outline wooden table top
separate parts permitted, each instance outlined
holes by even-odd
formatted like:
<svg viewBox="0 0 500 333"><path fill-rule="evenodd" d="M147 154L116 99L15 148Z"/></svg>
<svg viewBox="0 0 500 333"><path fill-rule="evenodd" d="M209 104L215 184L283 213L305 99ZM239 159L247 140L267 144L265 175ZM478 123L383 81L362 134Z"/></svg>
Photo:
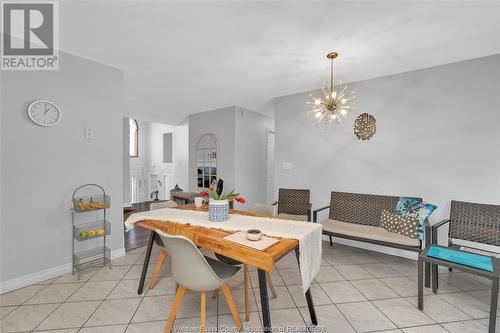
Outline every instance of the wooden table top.
<svg viewBox="0 0 500 333"><path fill-rule="evenodd" d="M218 253L251 266L270 272L274 269L274 263L293 250L298 246L298 240L294 239L283 238L277 243L264 251L259 251L222 239L233 232L217 229L194 226L187 224L181 224L168 221L142 220L136 223L136 225L150 230L154 230L158 229L166 233L178 235L182 235L189 238L198 246L213 252ZM179 206L178 209L182 209L200 211L208 211L207 204L200 208L196 208L193 203L187 205ZM235 210L230 210L230 214L237 214L251 216L258 216L267 217L250 212Z"/></svg>

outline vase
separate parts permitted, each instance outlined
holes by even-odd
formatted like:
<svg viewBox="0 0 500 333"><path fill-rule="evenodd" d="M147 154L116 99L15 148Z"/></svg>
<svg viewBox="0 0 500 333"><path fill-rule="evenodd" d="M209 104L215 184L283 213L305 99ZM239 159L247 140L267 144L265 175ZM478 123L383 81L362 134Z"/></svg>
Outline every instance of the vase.
<svg viewBox="0 0 500 333"><path fill-rule="evenodd" d="M228 200L214 200L212 198L209 202L209 221L214 222L221 222L229 220L229 204Z"/></svg>

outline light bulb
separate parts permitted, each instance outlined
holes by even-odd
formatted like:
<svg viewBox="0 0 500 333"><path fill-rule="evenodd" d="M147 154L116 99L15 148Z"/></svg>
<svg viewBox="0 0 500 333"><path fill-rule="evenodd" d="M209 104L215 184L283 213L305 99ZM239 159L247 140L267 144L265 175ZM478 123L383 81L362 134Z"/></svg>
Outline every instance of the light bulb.
<svg viewBox="0 0 500 333"><path fill-rule="evenodd" d="M317 111L319 112L316 112L315 117L318 118L321 116L321 112Z"/></svg>
<svg viewBox="0 0 500 333"><path fill-rule="evenodd" d="M321 103L321 99L315 99L314 104L316 105L320 105Z"/></svg>
<svg viewBox="0 0 500 333"><path fill-rule="evenodd" d="M333 99L335 99L337 94L335 91L332 91L331 95Z"/></svg>
<svg viewBox="0 0 500 333"><path fill-rule="evenodd" d="M344 116L347 114L347 111L343 109L339 112Z"/></svg>
<svg viewBox="0 0 500 333"><path fill-rule="evenodd" d="M342 99L341 102L343 104L345 104L347 100L346 99Z"/></svg>
<svg viewBox="0 0 500 333"><path fill-rule="evenodd" d="M333 121L336 117L336 115L332 114L331 117L331 118Z"/></svg>

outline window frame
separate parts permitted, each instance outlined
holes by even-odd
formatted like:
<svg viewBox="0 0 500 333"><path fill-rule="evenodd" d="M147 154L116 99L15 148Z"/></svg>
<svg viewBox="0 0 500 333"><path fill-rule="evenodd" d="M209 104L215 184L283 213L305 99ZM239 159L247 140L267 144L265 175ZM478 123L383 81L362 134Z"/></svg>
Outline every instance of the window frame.
<svg viewBox="0 0 500 333"><path fill-rule="evenodd" d="M129 118L129 157L132 158L138 158L139 156L139 126L137 120L133 118ZM131 154L131 140L133 134L135 137L135 154ZM132 121L135 125L136 130L134 134L131 133L131 123Z"/></svg>
<svg viewBox="0 0 500 333"><path fill-rule="evenodd" d="M220 171L219 167L220 163L220 146L217 137L212 133L206 133L201 135L197 143L196 148L196 166L194 171L196 188L200 190L205 190L209 188L214 176L216 180L220 178ZM214 143L208 149L200 146L206 137L208 137L210 143ZM208 177L208 186L205 186L205 177ZM210 152L210 155L208 159L205 158L207 152ZM204 159L199 159L200 153L204 156ZM201 179L201 185L203 186L198 186L200 177ZM215 152L215 158L211 156ZM198 172L201 166L201 173ZM215 168L215 172L213 172L213 168ZM208 169L208 173L204 172Z"/></svg>

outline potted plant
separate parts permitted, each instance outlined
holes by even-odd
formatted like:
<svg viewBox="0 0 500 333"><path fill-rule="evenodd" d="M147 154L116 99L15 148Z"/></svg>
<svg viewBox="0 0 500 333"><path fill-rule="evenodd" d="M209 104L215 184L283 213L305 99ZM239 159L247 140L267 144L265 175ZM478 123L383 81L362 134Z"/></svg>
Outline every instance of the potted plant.
<svg viewBox="0 0 500 333"><path fill-rule="evenodd" d="M239 193L235 193L234 189L230 192L226 194L218 193L216 190L210 189L206 192L201 192L200 196L204 197L208 197L209 213L209 221L216 222L220 222L229 220L229 201L234 200L240 203L246 203L245 198L241 197Z"/></svg>

